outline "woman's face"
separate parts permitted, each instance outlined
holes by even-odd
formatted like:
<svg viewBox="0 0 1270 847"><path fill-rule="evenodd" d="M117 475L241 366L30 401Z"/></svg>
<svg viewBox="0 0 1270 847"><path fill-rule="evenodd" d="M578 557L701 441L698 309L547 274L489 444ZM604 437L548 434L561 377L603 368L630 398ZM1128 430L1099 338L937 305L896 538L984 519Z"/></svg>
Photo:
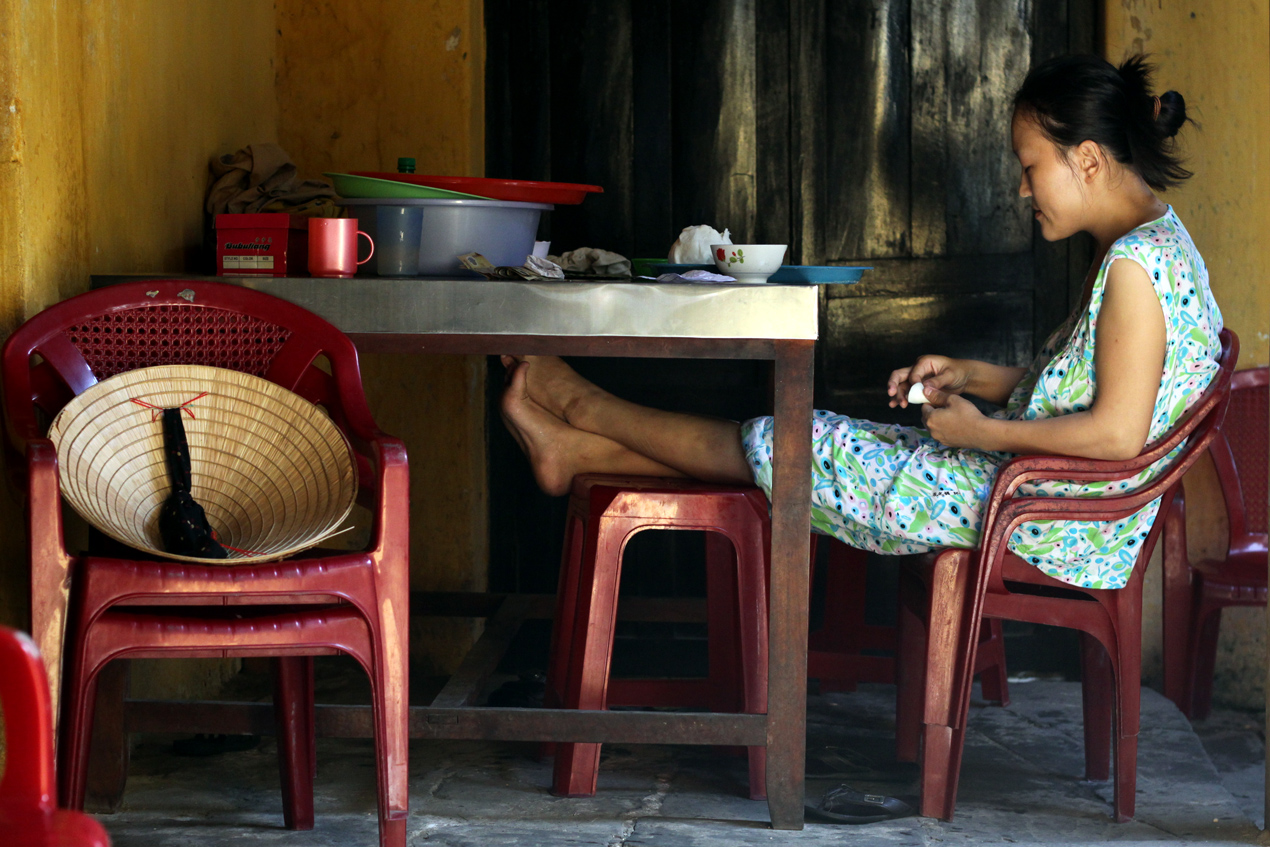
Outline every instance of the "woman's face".
<svg viewBox="0 0 1270 847"><path fill-rule="evenodd" d="M1061 240L1085 229L1083 225L1088 204L1085 188L1078 171L1064 155L1060 147L1049 140L1033 120L1024 113L1016 112L1012 122L1013 149L1022 169L1019 195L1031 199L1034 216L1040 223L1043 237L1049 241Z"/></svg>

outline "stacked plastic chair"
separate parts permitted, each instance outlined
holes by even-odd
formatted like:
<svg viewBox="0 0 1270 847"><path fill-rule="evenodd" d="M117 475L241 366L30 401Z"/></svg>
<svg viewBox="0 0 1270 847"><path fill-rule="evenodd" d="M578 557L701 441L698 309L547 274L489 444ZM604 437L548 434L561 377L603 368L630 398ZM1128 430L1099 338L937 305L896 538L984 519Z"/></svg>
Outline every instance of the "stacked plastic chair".
<svg viewBox="0 0 1270 847"><path fill-rule="evenodd" d="M119 658L275 656L275 698L285 825L293 829L313 828L314 726L312 656L333 653L352 654L371 677L381 846L404 847L407 807L408 669L408 472L404 445L378 430L366 404L354 345L341 331L309 312L273 296L225 283L149 280L116 285L74 297L46 309L13 332L3 349L4 405L11 442L23 455L10 464L25 471L32 580L33 629L47 658L51 648L61 655L60 622L66 620L66 666L60 748L62 798L71 808L83 808L97 678L104 665ZM360 485L358 498L372 513L371 538L365 550L313 552L278 562L209 565L160 559L124 549L106 556L68 551L63 533L56 453L45 433L47 422L74 396L118 372L165 364L209 365L253 374L288 389L325 410L351 443Z"/></svg>
<svg viewBox="0 0 1270 847"><path fill-rule="evenodd" d="M1230 410L1209 447L1224 501L1229 526L1225 549L1221 557L1194 562L1188 557L1184 497L1180 490L1168 516L1164 537L1163 640L1164 692L1189 719L1207 718L1211 708L1213 679L1222 609L1233 606L1265 606L1267 602L1267 484L1270 477L1270 368L1262 367L1234 373L1231 384Z"/></svg>

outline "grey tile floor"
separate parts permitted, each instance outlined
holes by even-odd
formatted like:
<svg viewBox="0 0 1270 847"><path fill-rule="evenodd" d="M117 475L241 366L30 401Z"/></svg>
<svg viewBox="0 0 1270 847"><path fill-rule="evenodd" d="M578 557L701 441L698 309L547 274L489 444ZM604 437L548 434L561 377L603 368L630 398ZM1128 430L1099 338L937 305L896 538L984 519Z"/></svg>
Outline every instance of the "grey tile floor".
<svg viewBox="0 0 1270 847"><path fill-rule="evenodd" d="M709 749L607 745L596 797L586 800L559 799L550 795L551 762L538 762L532 745L446 742L410 744L410 844L595 844L602 847L687 847L841 843L888 844L1169 842L1254 843L1260 836L1265 756L1261 716L1221 711L1196 729L1159 693L1144 689L1138 768L1138 815L1130 824L1111 821L1110 785L1083 781L1081 710L1078 683L1036 682L1012 685L1009 707L975 705L955 818L950 824L916 817L853 827L812 823L801 832L775 832L766 826L767 806L744 798L744 758L720 756ZM318 747L317 824L310 833L283 830L274 743L267 738L255 749L207 758L179 758L170 753L170 740L152 736L136 748L122 810L101 818L118 847L175 847L191 844L252 843L315 846L376 843L375 782L370 741L321 738ZM845 766L855 787L897 795L914 794L916 770L893 762L893 689L867 685L857 692L808 698L810 774ZM808 777L809 800L842 781Z"/></svg>
<svg viewBox="0 0 1270 847"><path fill-rule="evenodd" d="M585 800L553 798L549 793L550 763L537 761L531 745L455 742L411 744L411 814L408 837L411 845L573 845L686 847L842 843L916 845L977 843L1072 844L1188 841L1214 844L1257 843L1262 812L1264 753L1261 716L1221 711L1196 729L1162 696L1144 688L1136 820L1119 826L1111 821L1110 784L1084 782L1079 684L1036 682L1012 685L1009 707L975 705L954 822L910 818L855 827L810 824L801 832L775 832L766 826L766 804L745 799L745 760L700 748L606 746L597 796ZM376 840L373 752L369 740L321 739L318 746L317 825L310 833L282 829L274 744L265 738L257 749L200 759L173 757L169 739L144 739L135 752L123 808L101 818L118 847L165 847L251 843L266 845L374 845ZM893 688L867 685L858 692L809 697L809 774L827 765L847 768L856 787L897 795L914 793L916 770L892 761ZM840 781L808 778L808 797L813 800Z"/></svg>

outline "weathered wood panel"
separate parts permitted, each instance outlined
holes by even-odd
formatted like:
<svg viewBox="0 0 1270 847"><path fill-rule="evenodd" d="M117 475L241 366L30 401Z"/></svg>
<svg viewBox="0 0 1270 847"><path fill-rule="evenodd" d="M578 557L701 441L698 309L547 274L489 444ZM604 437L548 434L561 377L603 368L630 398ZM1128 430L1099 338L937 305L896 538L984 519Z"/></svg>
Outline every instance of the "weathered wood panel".
<svg viewBox="0 0 1270 847"><path fill-rule="evenodd" d="M1014 279L1030 276L1032 261L1029 253L916 260L875 260L867 283L832 288L827 305L827 334L822 340L820 405L871 419L913 421L914 416L886 408L885 381L893 369L910 364L921 354L934 353L983 359L1009 365L1025 365L1032 356L1033 335L1030 317L1032 293L1028 288L1011 285Z"/></svg>
<svg viewBox="0 0 1270 847"><path fill-rule="evenodd" d="M487 21L497 21L499 25L487 26L485 85L486 109L486 176L498 178L547 179L551 178L552 112L553 93L550 55L543 45L549 45L551 36L550 15L551 0L484 0Z"/></svg>
<svg viewBox="0 0 1270 847"><path fill-rule="evenodd" d="M758 0L755 13L756 87L755 95L756 175L757 208L754 229L751 235L757 243L793 243L791 220L791 142L790 119L791 80L790 69L790 0Z"/></svg>
<svg viewBox="0 0 1270 847"><path fill-rule="evenodd" d="M664 256L682 226L676 227L673 200L672 164L674 160L674 139L672 116L673 95L670 32L672 3L668 0L642 0L634 6L632 21L633 53L633 137L634 175L632 252L635 257Z"/></svg>
<svg viewBox="0 0 1270 847"><path fill-rule="evenodd" d="M825 179L823 260L834 261L857 257L882 258L909 254L910 183L909 108L909 4L903 0L854 0L829 4L826 10L824 88L826 95L824 162Z"/></svg>
<svg viewBox="0 0 1270 847"><path fill-rule="evenodd" d="M672 16L671 36L674 95L673 124L677 146L673 165L675 218L685 224L707 223L719 229L731 228L735 241L744 242L754 238L757 209L756 68L755 0L675 4Z"/></svg>
<svg viewBox="0 0 1270 847"><path fill-rule="evenodd" d="M791 230L793 234L787 261L797 264L818 264L824 261L822 218L824 201L824 177L825 119L828 96L824 86L826 43L824 36L825 0L790 0L790 80Z"/></svg>
<svg viewBox="0 0 1270 847"><path fill-rule="evenodd" d="M1031 221L1026 202L1017 197L1018 174L1009 139L1012 95L1027 73L1031 57L1030 0L962 0L958 2L918 3L912 4L913 96L913 253L919 255L997 253L1025 251L1032 245Z"/></svg>
<svg viewBox="0 0 1270 847"><path fill-rule="evenodd" d="M606 193L589 197L581 207L562 207L553 215L552 228L553 251L585 246L601 246L630 253L632 226L632 198L637 188L634 176L632 74L633 70L632 11L630 2L591 2L587 0L555 0L550 6L550 37L548 57L551 63L551 178L558 181L601 184ZM518 96L533 98L540 93L521 89ZM519 138L515 126L506 129Z"/></svg>

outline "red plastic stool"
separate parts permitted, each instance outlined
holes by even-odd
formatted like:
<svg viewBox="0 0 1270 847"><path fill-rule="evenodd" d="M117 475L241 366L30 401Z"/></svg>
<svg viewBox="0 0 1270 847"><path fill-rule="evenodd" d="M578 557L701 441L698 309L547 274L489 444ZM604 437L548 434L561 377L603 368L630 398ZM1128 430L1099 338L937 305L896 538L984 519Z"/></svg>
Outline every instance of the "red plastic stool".
<svg viewBox="0 0 1270 847"><path fill-rule="evenodd" d="M571 495L547 679L545 706L578 709L603 709L613 705L695 707L760 714L767 710L767 555L770 532L767 499L759 488L710 484L673 479L586 475L575 478ZM609 680L623 551L635 533L652 529L694 530L707 532L707 580L710 669L706 679ZM553 790L559 796L590 797L596 792L600 744L556 743ZM749 749L750 797L765 799L765 747Z"/></svg>
<svg viewBox="0 0 1270 847"><path fill-rule="evenodd" d="M824 624L808 636L808 677L818 679L821 692L852 692L860 682L894 683L895 677L896 632L893 626L871 625L864 623L866 600L866 552L833 539L814 534L811 538L811 585L815 583L818 549L822 543L827 544L825 606ZM866 655L865 650L885 651L891 655Z"/></svg>
<svg viewBox="0 0 1270 847"><path fill-rule="evenodd" d="M897 627L865 624L867 553L835 539L813 534L811 540L812 580L814 584L818 544L827 544L824 625L809 636L808 677L819 679L820 692L853 691L859 682L895 683L898 648ZM1008 687L1001 620L989 619L981 631L976 666L984 699L1004 706L1009 704ZM912 761L904 751L904 730L899 733L902 760ZM885 651L891 655L868 654L863 651ZM897 724L904 725L903 714L897 716ZM920 715L911 717L920 726Z"/></svg>

